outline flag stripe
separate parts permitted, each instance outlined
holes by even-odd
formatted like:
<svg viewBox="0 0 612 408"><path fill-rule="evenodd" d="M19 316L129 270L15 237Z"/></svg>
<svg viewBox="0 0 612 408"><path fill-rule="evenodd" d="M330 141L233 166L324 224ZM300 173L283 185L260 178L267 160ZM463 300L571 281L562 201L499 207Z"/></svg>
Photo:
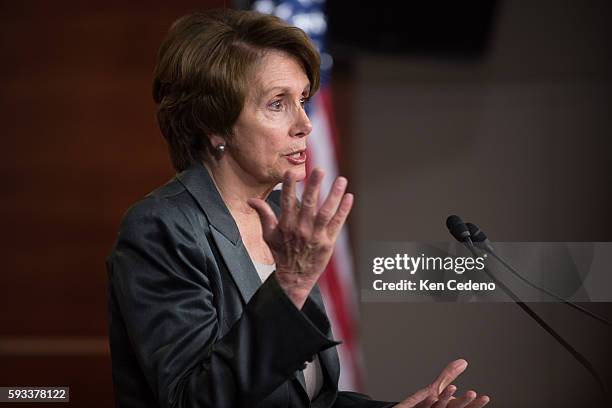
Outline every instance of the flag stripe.
<svg viewBox="0 0 612 408"><path fill-rule="evenodd" d="M334 254L324 274L320 280L321 289L332 320L335 333L343 342L339 349L342 366L340 382L344 389L361 390L361 381L357 362L359 361L355 338L355 315L357 308L355 293L355 284L350 259L350 252L348 246L348 238L345 227L339 234ZM309 146L309 168L317 166L326 170L327 178L327 183L321 190L327 192L338 173L336 147L337 134L331 122L329 113L326 109L330 101L328 88L324 87L315 98L311 113L311 121L313 125L312 137Z"/></svg>

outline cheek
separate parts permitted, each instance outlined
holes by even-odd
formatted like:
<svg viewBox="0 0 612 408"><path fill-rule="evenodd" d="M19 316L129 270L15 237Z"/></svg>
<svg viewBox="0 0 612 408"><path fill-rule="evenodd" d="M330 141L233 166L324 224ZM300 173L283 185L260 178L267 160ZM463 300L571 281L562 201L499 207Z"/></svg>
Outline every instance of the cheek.
<svg viewBox="0 0 612 408"><path fill-rule="evenodd" d="M282 154L288 151L290 143L287 137L287 131L282 128L272 126L268 126L259 130L257 139L255 142L257 146L255 147L261 154L261 155L266 157L270 160L278 160Z"/></svg>
<svg viewBox="0 0 612 408"><path fill-rule="evenodd" d="M267 138L271 143L273 139L280 139L284 141L282 138L287 136L294 120L294 114L289 110L278 112L269 111L262 109L255 114L258 130L260 132L267 135Z"/></svg>
<svg viewBox="0 0 612 408"><path fill-rule="evenodd" d="M248 142L239 144L238 153L242 161L254 171L258 168L262 170L265 168L269 169L273 167L277 167L283 161L282 154L288 149L280 135L271 131L271 129L266 129L266 131L260 131L263 129L258 129L259 131L250 133Z"/></svg>
<svg viewBox="0 0 612 408"><path fill-rule="evenodd" d="M264 111L257 111L249 118L237 128L236 136L243 139L237 145L240 154L246 162L251 162L251 166L262 167L274 167L285 165L282 154L287 152L291 146L291 142L288 137L289 131L287 115L269 114Z"/></svg>

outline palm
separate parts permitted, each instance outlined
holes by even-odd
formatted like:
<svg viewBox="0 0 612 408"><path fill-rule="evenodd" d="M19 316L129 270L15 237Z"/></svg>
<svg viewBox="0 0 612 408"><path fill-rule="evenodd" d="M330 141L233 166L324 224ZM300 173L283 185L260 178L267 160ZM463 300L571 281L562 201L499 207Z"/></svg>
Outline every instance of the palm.
<svg viewBox="0 0 612 408"><path fill-rule="evenodd" d="M281 196L281 215L278 220L265 200L250 199L249 204L258 212L262 224L263 238L271 249L276 265L276 276L281 286L289 292L297 291L302 294L310 291L324 270L332 254L337 237L352 207L353 198L351 194L345 194L347 180L341 176L336 179L331 190L318 210L319 195L323 172L319 169L314 169L304 189L301 206L298 207L295 196L295 178L289 171L285 174Z"/></svg>
<svg viewBox="0 0 612 408"><path fill-rule="evenodd" d="M477 394L473 391L469 391L459 398L452 397L457 388L451 384L467 367L467 361L460 359L454 361L447 365L438 377L430 384L424 388L418 391L397 405L396 408L481 408L489 402L489 397L483 395L477 398Z"/></svg>

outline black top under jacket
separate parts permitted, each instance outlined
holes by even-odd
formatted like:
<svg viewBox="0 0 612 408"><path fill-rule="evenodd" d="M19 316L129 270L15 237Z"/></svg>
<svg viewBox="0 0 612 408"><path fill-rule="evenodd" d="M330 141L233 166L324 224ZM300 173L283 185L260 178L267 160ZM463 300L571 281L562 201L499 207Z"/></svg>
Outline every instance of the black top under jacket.
<svg viewBox="0 0 612 408"><path fill-rule="evenodd" d="M184 171L131 207L123 218L117 240L107 260L108 280L109 334L115 399L117 407L218 407L359 407L370 408L387 407L394 404L370 400L360 394L338 391L339 362L329 323L318 288L313 289L302 310L296 308L278 284L274 273L262 284L242 241L237 227L207 171L200 163ZM324 375L324 384L316 399L309 402L301 369L318 353ZM279 194L275 191L267 200L277 214Z"/></svg>

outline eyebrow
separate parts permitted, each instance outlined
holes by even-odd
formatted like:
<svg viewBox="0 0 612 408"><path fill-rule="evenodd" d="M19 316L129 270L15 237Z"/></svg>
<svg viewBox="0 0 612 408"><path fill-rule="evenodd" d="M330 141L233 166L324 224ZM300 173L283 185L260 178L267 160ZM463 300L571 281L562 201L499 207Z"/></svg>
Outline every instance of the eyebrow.
<svg viewBox="0 0 612 408"><path fill-rule="evenodd" d="M290 93L291 89L287 87L281 86L276 86L266 90L261 94L267 94L275 92L280 90L284 93ZM302 92L302 93L306 92L309 93L310 89L310 83L307 83L307 84Z"/></svg>

